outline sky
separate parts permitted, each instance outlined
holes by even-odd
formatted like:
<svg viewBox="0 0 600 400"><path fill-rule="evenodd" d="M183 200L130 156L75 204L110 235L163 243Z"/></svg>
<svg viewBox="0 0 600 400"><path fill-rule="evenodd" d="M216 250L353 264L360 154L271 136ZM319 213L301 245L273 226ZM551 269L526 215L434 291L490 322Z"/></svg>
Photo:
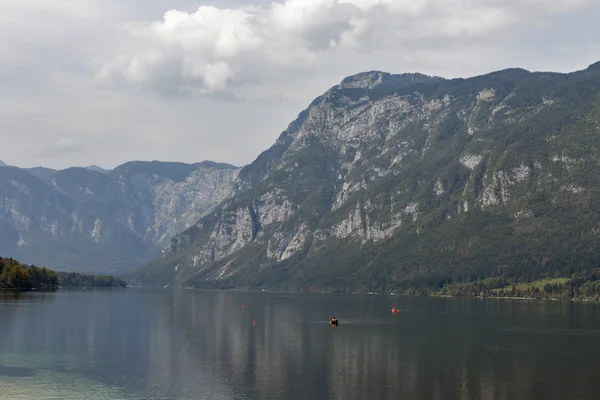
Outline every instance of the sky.
<svg viewBox="0 0 600 400"><path fill-rule="evenodd" d="M8 0L0 2L0 159L12 166L62 168L95 164L109 169L131 160L155 160L193 162L210 160L244 166L273 144L279 135L313 99L349 75L373 69L394 73L417 72L449 78L468 77L514 66L534 71L568 72L583 69L600 59L600 0L247 0Z"/></svg>

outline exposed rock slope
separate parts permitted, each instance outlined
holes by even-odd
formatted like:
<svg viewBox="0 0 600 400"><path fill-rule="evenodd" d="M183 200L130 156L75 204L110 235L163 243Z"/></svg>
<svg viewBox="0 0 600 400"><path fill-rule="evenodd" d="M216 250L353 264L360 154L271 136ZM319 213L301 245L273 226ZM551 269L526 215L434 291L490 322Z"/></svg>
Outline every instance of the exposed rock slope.
<svg viewBox="0 0 600 400"><path fill-rule="evenodd" d="M315 100L279 138L274 145L241 171L231 197L185 232L175 237L164 255L141 271L138 280L145 283L198 286L346 290L392 290L416 284L430 285L493 276L501 270L512 274L555 274L600 263L599 210L600 66L594 65L586 70L570 74L532 73L515 68L469 79L446 80L418 75L391 75L374 71L350 77Z"/></svg>
<svg viewBox="0 0 600 400"><path fill-rule="evenodd" d="M26 170L13 167L0 167L0 252L29 262L61 270L103 272L121 272L136 268L160 254L160 250L175 235L186 229L228 196L239 170L231 166L207 162L193 165L177 163L145 162L130 162L110 171L81 168L72 168L61 171L39 168Z"/></svg>

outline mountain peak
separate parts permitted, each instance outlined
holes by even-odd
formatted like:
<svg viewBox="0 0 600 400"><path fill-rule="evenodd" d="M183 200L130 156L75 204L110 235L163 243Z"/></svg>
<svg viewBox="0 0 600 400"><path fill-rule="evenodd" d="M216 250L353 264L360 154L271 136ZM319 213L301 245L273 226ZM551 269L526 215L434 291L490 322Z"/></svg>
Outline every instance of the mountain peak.
<svg viewBox="0 0 600 400"><path fill-rule="evenodd" d="M4 167L8 165L5 163L4 163L1 159L0 162L0 167Z"/></svg>
<svg viewBox="0 0 600 400"><path fill-rule="evenodd" d="M593 71L600 71L600 61L595 63L594 63L590 65L589 66L587 69Z"/></svg>
<svg viewBox="0 0 600 400"><path fill-rule="evenodd" d="M195 164L196 165L201 166L206 168L223 169L238 169L238 167L228 163L222 163L209 160L205 161L203 161L199 163Z"/></svg>
<svg viewBox="0 0 600 400"><path fill-rule="evenodd" d="M102 173L106 173L110 171L108 170L96 165L91 165L86 167L85 168L85 169L93 171Z"/></svg>
<svg viewBox="0 0 600 400"><path fill-rule="evenodd" d="M347 77L340 82L339 88L345 89L354 88L368 88L370 89L382 83L385 76L390 74L379 71L369 71L360 73Z"/></svg>
<svg viewBox="0 0 600 400"><path fill-rule="evenodd" d="M345 78L338 86L339 89L354 89L358 88L365 89L372 89L383 84L390 84L399 85L415 83L422 83L443 80L443 78L430 76L418 73L414 73L392 74L379 71L367 71L350 76Z"/></svg>

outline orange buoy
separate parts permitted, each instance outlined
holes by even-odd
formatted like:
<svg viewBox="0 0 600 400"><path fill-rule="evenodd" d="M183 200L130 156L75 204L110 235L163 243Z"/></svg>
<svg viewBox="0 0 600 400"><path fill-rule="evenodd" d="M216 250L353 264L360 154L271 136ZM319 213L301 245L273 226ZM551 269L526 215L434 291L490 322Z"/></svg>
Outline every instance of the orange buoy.
<svg viewBox="0 0 600 400"><path fill-rule="evenodd" d="M253 325L256 325L258 323L255 321L253 321Z"/></svg>
<svg viewBox="0 0 600 400"><path fill-rule="evenodd" d="M241 306L243 310L245 307L245 305L243 304Z"/></svg>
<svg viewBox="0 0 600 400"><path fill-rule="evenodd" d="M392 313L397 313L400 311L395 307L391 309Z"/></svg>

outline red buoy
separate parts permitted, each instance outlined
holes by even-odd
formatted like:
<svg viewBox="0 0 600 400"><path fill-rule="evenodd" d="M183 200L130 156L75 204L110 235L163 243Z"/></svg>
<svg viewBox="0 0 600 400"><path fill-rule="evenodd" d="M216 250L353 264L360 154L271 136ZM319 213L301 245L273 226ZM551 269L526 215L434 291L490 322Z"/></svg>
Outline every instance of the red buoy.
<svg viewBox="0 0 600 400"><path fill-rule="evenodd" d="M253 324L256 325L258 323L255 321L253 321Z"/></svg>
<svg viewBox="0 0 600 400"><path fill-rule="evenodd" d="M242 306L241 306L243 310L245 307L245 305L243 303Z"/></svg>

